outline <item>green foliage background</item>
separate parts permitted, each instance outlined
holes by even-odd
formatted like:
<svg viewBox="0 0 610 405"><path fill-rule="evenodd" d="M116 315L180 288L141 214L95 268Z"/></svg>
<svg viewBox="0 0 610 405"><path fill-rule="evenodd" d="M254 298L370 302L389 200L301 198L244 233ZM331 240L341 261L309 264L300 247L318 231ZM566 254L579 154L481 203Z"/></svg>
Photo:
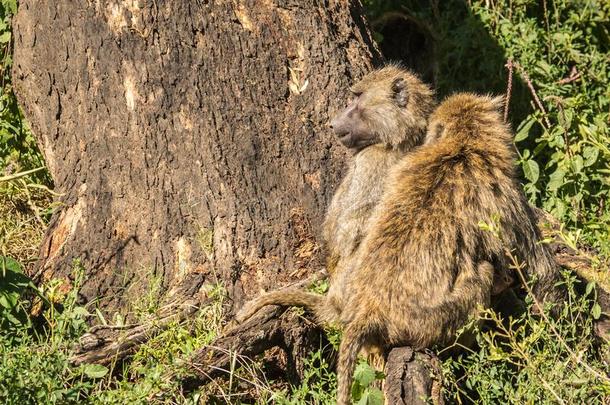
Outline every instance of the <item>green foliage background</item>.
<svg viewBox="0 0 610 405"><path fill-rule="evenodd" d="M373 22L390 12L399 12L428 29L434 39L436 60L435 73L437 91L441 97L456 91L470 91L500 94L506 92L508 75L505 65L511 59L521 68L515 68L509 119L516 131L516 141L520 154L525 190L531 200L558 218L568 227L606 255L610 252L610 210L607 203L610 190L609 114L610 110L610 2L602 0L508 0L484 1L368 0L366 4ZM526 81L527 74L545 112L536 105Z"/></svg>

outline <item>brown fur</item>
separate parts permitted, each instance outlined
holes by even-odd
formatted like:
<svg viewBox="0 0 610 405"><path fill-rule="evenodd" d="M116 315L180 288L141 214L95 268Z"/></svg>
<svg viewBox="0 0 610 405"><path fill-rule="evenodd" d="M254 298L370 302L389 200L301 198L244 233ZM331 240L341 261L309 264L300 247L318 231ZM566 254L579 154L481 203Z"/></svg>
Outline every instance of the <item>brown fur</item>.
<svg viewBox="0 0 610 405"><path fill-rule="evenodd" d="M338 405L349 404L351 382L357 354L363 345L378 345L383 348L408 345L418 349L449 342L459 327L482 305L488 305L494 277L492 264L508 268L505 252L510 249L543 279L536 291L541 294L558 297L558 293L545 281L555 278L557 269L546 247L538 243L540 238L535 219L515 177L515 156L511 133L503 123L499 111L501 99L459 93L445 100L432 115L426 145L411 153L395 166L387 191L373 214L369 231L361 244L346 288L341 294L345 300L340 321L345 327L340 349L338 371ZM478 226L480 221L491 222L495 215L500 215L500 238Z"/></svg>

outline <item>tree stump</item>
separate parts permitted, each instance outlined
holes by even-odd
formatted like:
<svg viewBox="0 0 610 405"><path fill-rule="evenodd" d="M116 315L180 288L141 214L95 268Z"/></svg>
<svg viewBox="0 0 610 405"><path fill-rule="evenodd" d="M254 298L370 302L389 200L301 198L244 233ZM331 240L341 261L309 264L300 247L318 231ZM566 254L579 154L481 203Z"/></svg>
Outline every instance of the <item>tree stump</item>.
<svg viewBox="0 0 610 405"><path fill-rule="evenodd" d="M386 403L396 405L424 405L428 404L441 405L445 403L441 394L441 376L440 361L434 354L422 352L415 352L409 347L399 347L391 350L386 363L384 388Z"/></svg>

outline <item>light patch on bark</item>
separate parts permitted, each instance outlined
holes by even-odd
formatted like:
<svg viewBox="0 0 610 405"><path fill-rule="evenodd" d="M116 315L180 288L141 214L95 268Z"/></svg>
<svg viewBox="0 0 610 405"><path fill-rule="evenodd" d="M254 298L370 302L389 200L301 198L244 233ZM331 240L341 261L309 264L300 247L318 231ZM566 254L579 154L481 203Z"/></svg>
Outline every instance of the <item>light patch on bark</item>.
<svg viewBox="0 0 610 405"><path fill-rule="evenodd" d="M234 9L235 14L242 27L248 31L252 32L254 27L245 7L242 4L238 4Z"/></svg>
<svg viewBox="0 0 610 405"><path fill-rule="evenodd" d="M205 37L203 33L201 32L197 32L195 36L195 40L196 46L199 50L205 46Z"/></svg>
<svg viewBox="0 0 610 405"><path fill-rule="evenodd" d="M189 116L185 110L184 111L184 106L180 106L180 111L178 115L179 120L183 128L189 131L193 129L193 124Z"/></svg>
<svg viewBox="0 0 610 405"><path fill-rule="evenodd" d="M124 16L124 8L121 4L113 3L107 4L106 13L107 22L112 32L116 34L120 34L123 28L127 26L127 22Z"/></svg>
<svg viewBox="0 0 610 405"><path fill-rule="evenodd" d="M126 8L130 11L131 15L131 21L132 27L138 30L142 27L141 9L140 0L132 0L126 2Z"/></svg>
<svg viewBox="0 0 610 405"><path fill-rule="evenodd" d="M134 80L131 76L127 76L124 80L125 95L127 106L132 112L135 108L135 101L137 96L137 92L135 86Z"/></svg>
<svg viewBox="0 0 610 405"><path fill-rule="evenodd" d="M49 239L49 244L47 248L47 254L45 266L48 266L57 256L61 249L74 234L79 223L83 222L83 213L86 207L85 199L81 196L75 205L65 208L60 215L58 223L53 232L53 237ZM83 194L86 189L86 184L83 184L79 189L79 194Z"/></svg>
<svg viewBox="0 0 610 405"><path fill-rule="evenodd" d="M56 161L57 161L54 151L51 147L44 147L43 152L46 164L52 176L55 177L57 173L57 165ZM49 143L47 136L43 136L45 146L50 144Z"/></svg>
<svg viewBox="0 0 610 405"><path fill-rule="evenodd" d="M130 63L125 62L123 65L123 69L125 72L124 80L123 82L125 94L126 103L129 110L134 111L136 103L139 99L139 95L136 86L136 80L134 76L136 75L136 71Z"/></svg>
<svg viewBox="0 0 610 405"><path fill-rule="evenodd" d="M42 142L41 149L44 155L45 161L48 168L53 178L57 175L57 160L53 148L46 131L41 130L35 132L41 132L36 134L38 138ZM45 122L46 116L42 109L40 104L36 103L31 103L29 106L34 117L31 118L29 117L30 122ZM32 128L33 133L36 129Z"/></svg>
<svg viewBox="0 0 610 405"><path fill-rule="evenodd" d="M42 150L46 164L53 178L57 175L57 160L53 148L49 146L52 145L49 140L48 136L44 133L41 133L39 139L42 139ZM36 114L41 114L40 108L37 104L32 107Z"/></svg>
<svg viewBox="0 0 610 405"><path fill-rule="evenodd" d="M185 237L180 237L175 243L174 249L176 253L176 264L177 268L175 273L178 281L182 280L186 274L188 274L191 267L191 258L192 252L190 246Z"/></svg>
<svg viewBox="0 0 610 405"><path fill-rule="evenodd" d="M100 80L97 75L95 71L95 65L96 61L91 49L87 48L86 52L87 56L87 68L88 76L93 95L97 95L97 92L100 84Z"/></svg>
<svg viewBox="0 0 610 405"><path fill-rule="evenodd" d="M310 185L311 186L313 190L319 190L320 188L321 176L320 170L318 170L312 173L305 173L304 178L306 183Z"/></svg>
<svg viewBox="0 0 610 405"><path fill-rule="evenodd" d="M288 70L289 74L288 86L291 93L297 95L302 94L307 88L309 84L309 80L306 77L305 49L302 43L297 42L294 48L289 50L288 55L290 59Z"/></svg>
<svg viewBox="0 0 610 405"><path fill-rule="evenodd" d="M117 35L121 34L122 30L127 27L141 33L143 28L141 13L141 9L140 0L128 0L125 1L110 3L106 6L105 15L109 26L112 32ZM126 11L130 13L131 16L130 21L128 21Z"/></svg>

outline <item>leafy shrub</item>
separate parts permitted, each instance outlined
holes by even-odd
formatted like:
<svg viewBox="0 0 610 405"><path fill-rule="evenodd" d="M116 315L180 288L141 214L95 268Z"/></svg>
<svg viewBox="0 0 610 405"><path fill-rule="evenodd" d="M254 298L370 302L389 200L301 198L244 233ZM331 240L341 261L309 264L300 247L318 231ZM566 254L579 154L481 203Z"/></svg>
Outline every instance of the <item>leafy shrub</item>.
<svg viewBox="0 0 610 405"><path fill-rule="evenodd" d="M610 394L609 364L600 355L610 348L606 341L605 349L598 351L598 342L593 332L592 301L594 297L593 283L588 286L586 296L575 291L576 280L566 274L569 299L565 304L560 318L556 320L532 315L531 305L521 316L504 318L492 310L485 311L482 319L488 322L487 330L477 334L478 351L465 350L463 354L444 361L445 394L452 403L472 402L484 404L511 403L574 403L603 404Z"/></svg>
<svg viewBox="0 0 610 405"><path fill-rule="evenodd" d="M515 71L525 80L528 75L541 102L541 107L532 102L532 110L518 126L517 139L526 180L525 189L532 201L540 203L546 210L571 227L582 229L588 242L602 249L605 254L610 253L608 241L610 225L610 211L605 204L610 192L608 177L610 170L609 128L610 92L608 85L610 78L610 4L606 1L576 0L557 0L548 2L520 1L511 6L498 2L488 8L479 1L472 6L473 14L479 17L509 58L519 63L521 68Z"/></svg>
<svg viewBox="0 0 610 405"><path fill-rule="evenodd" d="M4 257L0 256L0 331L8 332L14 329L26 328L29 327L29 320L26 308L22 299L26 289L33 286L29 278L23 274L23 268L18 262L9 257Z"/></svg>
<svg viewBox="0 0 610 405"><path fill-rule="evenodd" d="M61 304L58 299L56 281L37 290L28 279L20 271L18 263L9 261L14 281L0 285L0 296L11 297L6 300L12 305L0 313L0 320L10 324L10 333L0 333L0 402L10 404L67 403L81 403L91 384L89 375L95 370L86 366L75 368L68 366L69 344L85 331L85 319L88 314L86 310L76 304L79 284L82 279L82 269L76 267L75 287L66 294L61 294ZM26 301L24 295L26 288L35 290L41 301L44 322L38 328L30 321L24 308L31 308L31 303ZM11 311L18 311L20 317L11 317Z"/></svg>

